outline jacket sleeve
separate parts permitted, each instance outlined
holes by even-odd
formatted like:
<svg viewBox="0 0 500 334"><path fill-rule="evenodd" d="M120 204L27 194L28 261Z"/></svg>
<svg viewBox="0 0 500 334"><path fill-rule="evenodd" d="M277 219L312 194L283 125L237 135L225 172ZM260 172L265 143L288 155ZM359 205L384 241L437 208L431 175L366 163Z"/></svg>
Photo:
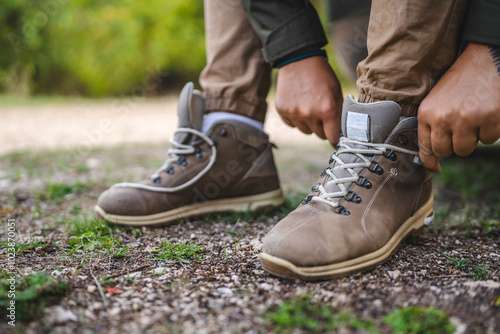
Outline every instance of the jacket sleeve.
<svg viewBox="0 0 500 334"><path fill-rule="evenodd" d="M263 47L262 51L266 61L272 64L284 57L291 54L300 49L309 46L316 45L323 46L328 43L317 12L308 0L241 0L242 4L253 27L262 42Z"/></svg>
<svg viewBox="0 0 500 334"><path fill-rule="evenodd" d="M464 23L464 39L473 42L495 46L500 46L500 0L471 0L467 11Z"/></svg>

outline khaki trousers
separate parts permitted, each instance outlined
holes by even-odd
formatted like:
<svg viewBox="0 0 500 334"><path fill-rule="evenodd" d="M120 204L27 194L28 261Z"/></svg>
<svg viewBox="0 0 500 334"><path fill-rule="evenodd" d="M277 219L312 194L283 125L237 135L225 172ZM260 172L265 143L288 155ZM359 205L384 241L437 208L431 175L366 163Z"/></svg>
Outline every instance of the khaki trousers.
<svg viewBox="0 0 500 334"><path fill-rule="evenodd" d="M359 102L369 102L391 100L399 103L403 109L402 116L415 116L420 103L455 60L459 52L461 28L467 5L469 0L449 0L443 1L421 0L373 0L368 31L368 57L358 65L357 72L358 76L357 85L360 94ZM266 97L270 87L270 79L271 67L264 61L261 51L262 45L250 24L239 0L205 0L205 15L207 64L200 77L200 83L205 93L207 111L228 111L263 121L267 110Z"/></svg>
<svg viewBox="0 0 500 334"><path fill-rule="evenodd" d="M357 70L358 75L357 86L360 94L359 102L371 102L385 100L391 100L399 103L402 108L402 116L415 116L419 105L439 79L453 63L458 55L462 24L469 0L373 0L370 17L367 40L368 57L359 64Z"/></svg>
<svg viewBox="0 0 500 334"><path fill-rule="evenodd" d="M271 66L265 62L261 52L262 44L253 29L239 0L205 0L204 5L207 65L202 72L199 80L206 99L205 107L207 111L226 111L246 116L264 122L267 108L266 98L271 84Z"/></svg>

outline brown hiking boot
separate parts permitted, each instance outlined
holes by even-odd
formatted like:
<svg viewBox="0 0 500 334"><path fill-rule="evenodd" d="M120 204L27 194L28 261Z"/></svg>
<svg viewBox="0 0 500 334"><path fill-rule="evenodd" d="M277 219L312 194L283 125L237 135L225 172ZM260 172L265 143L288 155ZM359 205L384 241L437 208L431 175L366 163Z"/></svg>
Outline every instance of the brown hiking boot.
<svg viewBox="0 0 500 334"><path fill-rule="evenodd" d="M188 83L181 92L178 111L179 125L172 140L168 158L160 169L148 179L140 183L120 183L101 194L95 209L99 216L113 223L140 226L162 224L178 219L193 216L198 216L217 211L238 211L253 210L282 205L284 200L272 154L272 147L266 134L249 125L233 120L215 122L205 134L201 132L204 110L204 100L201 92L193 89L193 83Z"/></svg>
<svg viewBox="0 0 500 334"><path fill-rule="evenodd" d="M264 239L261 261L265 270L280 277L299 278L307 280L328 279L349 274L354 271L369 269L388 259L405 237L433 221L432 175L422 166L418 157L417 122L416 116L400 120L400 108L395 102L387 101L365 104L355 102L351 95L344 103L342 118L342 130L345 137L341 137L337 152L332 155L329 167L324 170L317 183L300 206L276 225Z"/></svg>

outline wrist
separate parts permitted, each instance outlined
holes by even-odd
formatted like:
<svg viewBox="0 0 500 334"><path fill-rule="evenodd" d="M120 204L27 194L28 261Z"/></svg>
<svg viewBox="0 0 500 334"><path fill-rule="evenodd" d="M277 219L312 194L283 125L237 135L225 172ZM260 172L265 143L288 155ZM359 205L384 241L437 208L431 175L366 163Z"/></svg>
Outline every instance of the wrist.
<svg viewBox="0 0 500 334"><path fill-rule="evenodd" d="M327 56L326 51L322 49L316 48L317 49L312 49L299 52L286 57L282 58L273 64L273 67L279 69L286 65L287 65L294 62L312 57L322 57L328 60Z"/></svg>

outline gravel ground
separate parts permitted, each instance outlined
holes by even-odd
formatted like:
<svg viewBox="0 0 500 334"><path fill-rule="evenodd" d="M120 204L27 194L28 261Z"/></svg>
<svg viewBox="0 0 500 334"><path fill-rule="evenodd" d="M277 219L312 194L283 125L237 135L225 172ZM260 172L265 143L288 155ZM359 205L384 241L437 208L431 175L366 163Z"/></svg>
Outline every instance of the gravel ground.
<svg viewBox="0 0 500 334"><path fill-rule="evenodd" d="M500 242L498 187L500 182L499 176L489 174L488 182L472 188L473 194L466 198L460 191L444 185L446 178L435 187L437 220L435 226L423 231L420 235L406 240L391 260L368 272L356 274L337 280L312 283L277 279L263 271L258 259L263 236L289 211L291 206L262 214L214 215L158 228L116 228L112 235L129 248L125 256L117 257L98 249L71 253L73 238L68 231L75 217L92 217L92 208L99 193L112 183L121 179L139 180L153 170L166 154L163 145L129 145L113 148L95 149L88 155L81 155L76 163L79 169L62 168L58 161L68 156L70 151L33 152L5 155L0 161L0 217L3 222L15 218L18 242L39 244L17 254L15 273L20 276L35 271L46 271L59 280L68 282L66 294L44 308L41 314L33 319L16 323L16 328L25 333L264 333L278 330L265 317L284 301L301 296L309 296L313 303L331 306L337 313L348 312L360 318L372 320L381 332L390 334L391 330L382 320L383 316L398 308L408 306L434 306L449 314L458 333L500 333ZM285 191L295 203L302 192L312 185L328 159L329 149L325 146L301 146L303 154L297 164L296 145L282 144L277 156ZM176 260L153 260L164 241L190 243L200 246L200 255L186 263ZM65 196L59 204L44 198L48 185L63 182L70 184L78 181L88 186ZM5 268L7 264L4 246L0 246L0 267ZM471 264L458 268L444 255ZM0 333L11 332L12 328L4 320L0 324ZM493 154L489 151L475 159L487 170L481 157ZM343 327L338 333L356 332L355 328ZM0 241L5 241L6 227L3 223ZM474 270L483 266L488 270L479 275Z"/></svg>

